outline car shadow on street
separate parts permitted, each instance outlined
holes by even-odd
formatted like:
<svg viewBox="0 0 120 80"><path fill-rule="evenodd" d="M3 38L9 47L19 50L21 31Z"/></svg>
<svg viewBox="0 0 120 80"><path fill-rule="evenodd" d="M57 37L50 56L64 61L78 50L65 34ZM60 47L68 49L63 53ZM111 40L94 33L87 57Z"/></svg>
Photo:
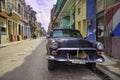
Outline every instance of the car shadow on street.
<svg viewBox="0 0 120 80"><path fill-rule="evenodd" d="M78 65L64 64L60 64L62 63L57 64L56 69L53 71L49 71L47 67L48 66L46 56L46 47L45 49L46 43L48 41L44 40L35 48L35 49L32 53L32 54L26 57L24 63L20 66L9 72L8 72L1 77L0 80L79 80L83 78L88 75L91 76L93 76L93 72L92 74L91 72L88 68L87 69L85 65Z"/></svg>
<svg viewBox="0 0 120 80"><path fill-rule="evenodd" d="M82 64L77 64L65 63L58 63L56 66L55 72L56 71L64 71L68 70L66 71L73 70L80 70L81 72L81 69L85 68L86 70L86 66Z"/></svg>

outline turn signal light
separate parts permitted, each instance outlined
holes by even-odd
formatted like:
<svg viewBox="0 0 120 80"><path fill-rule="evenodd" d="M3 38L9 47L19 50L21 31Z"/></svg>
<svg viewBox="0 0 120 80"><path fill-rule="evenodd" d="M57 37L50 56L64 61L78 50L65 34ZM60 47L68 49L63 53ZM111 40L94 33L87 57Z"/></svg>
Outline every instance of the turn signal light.
<svg viewBox="0 0 120 80"><path fill-rule="evenodd" d="M54 49L54 51L52 51L52 55L57 55L57 53Z"/></svg>
<svg viewBox="0 0 120 80"><path fill-rule="evenodd" d="M98 51L97 54L99 56L103 55L102 54L102 51Z"/></svg>

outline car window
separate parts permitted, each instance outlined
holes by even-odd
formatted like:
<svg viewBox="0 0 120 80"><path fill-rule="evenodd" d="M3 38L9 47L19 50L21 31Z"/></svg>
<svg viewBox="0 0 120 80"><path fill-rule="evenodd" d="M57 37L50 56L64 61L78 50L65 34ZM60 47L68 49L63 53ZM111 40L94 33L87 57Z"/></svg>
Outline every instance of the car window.
<svg viewBox="0 0 120 80"><path fill-rule="evenodd" d="M60 37L71 37L78 38L82 38L82 37L79 31L75 30L72 30L65 29L61 30L54 30L52 36L53 38Z"/></svg>
<svg viewBox="0 0 120 80"><path fill-rule="evenodd" d="M63 37L63 33L62 30L55 30L53 33L53 37Z"/></svg>

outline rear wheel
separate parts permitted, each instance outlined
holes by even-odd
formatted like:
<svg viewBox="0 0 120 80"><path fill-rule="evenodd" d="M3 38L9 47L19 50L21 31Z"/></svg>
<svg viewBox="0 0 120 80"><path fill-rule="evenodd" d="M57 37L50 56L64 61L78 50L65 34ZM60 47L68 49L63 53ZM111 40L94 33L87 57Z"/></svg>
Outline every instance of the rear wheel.
<svg viewBox="0 0 120 80"><path fill-rule="evenodd" d="M55 70L55 62L51 60L48 60L48 70L51 70L49 71Z"/></svg>

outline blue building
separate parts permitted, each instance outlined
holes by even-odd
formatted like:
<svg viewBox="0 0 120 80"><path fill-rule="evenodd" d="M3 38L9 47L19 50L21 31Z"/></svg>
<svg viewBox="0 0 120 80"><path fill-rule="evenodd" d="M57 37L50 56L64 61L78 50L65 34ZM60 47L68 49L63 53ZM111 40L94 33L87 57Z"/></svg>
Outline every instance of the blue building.
<svg viewBox="0 0 120 80"><path fill-rule="evenodd" d="M90 40L96 40L96 15L95 17L96 11L96 7L95 3L96 5L96 0L87 0L87 7L86 5L87 9L86 15L87 17L87 39Z"/></svg>

